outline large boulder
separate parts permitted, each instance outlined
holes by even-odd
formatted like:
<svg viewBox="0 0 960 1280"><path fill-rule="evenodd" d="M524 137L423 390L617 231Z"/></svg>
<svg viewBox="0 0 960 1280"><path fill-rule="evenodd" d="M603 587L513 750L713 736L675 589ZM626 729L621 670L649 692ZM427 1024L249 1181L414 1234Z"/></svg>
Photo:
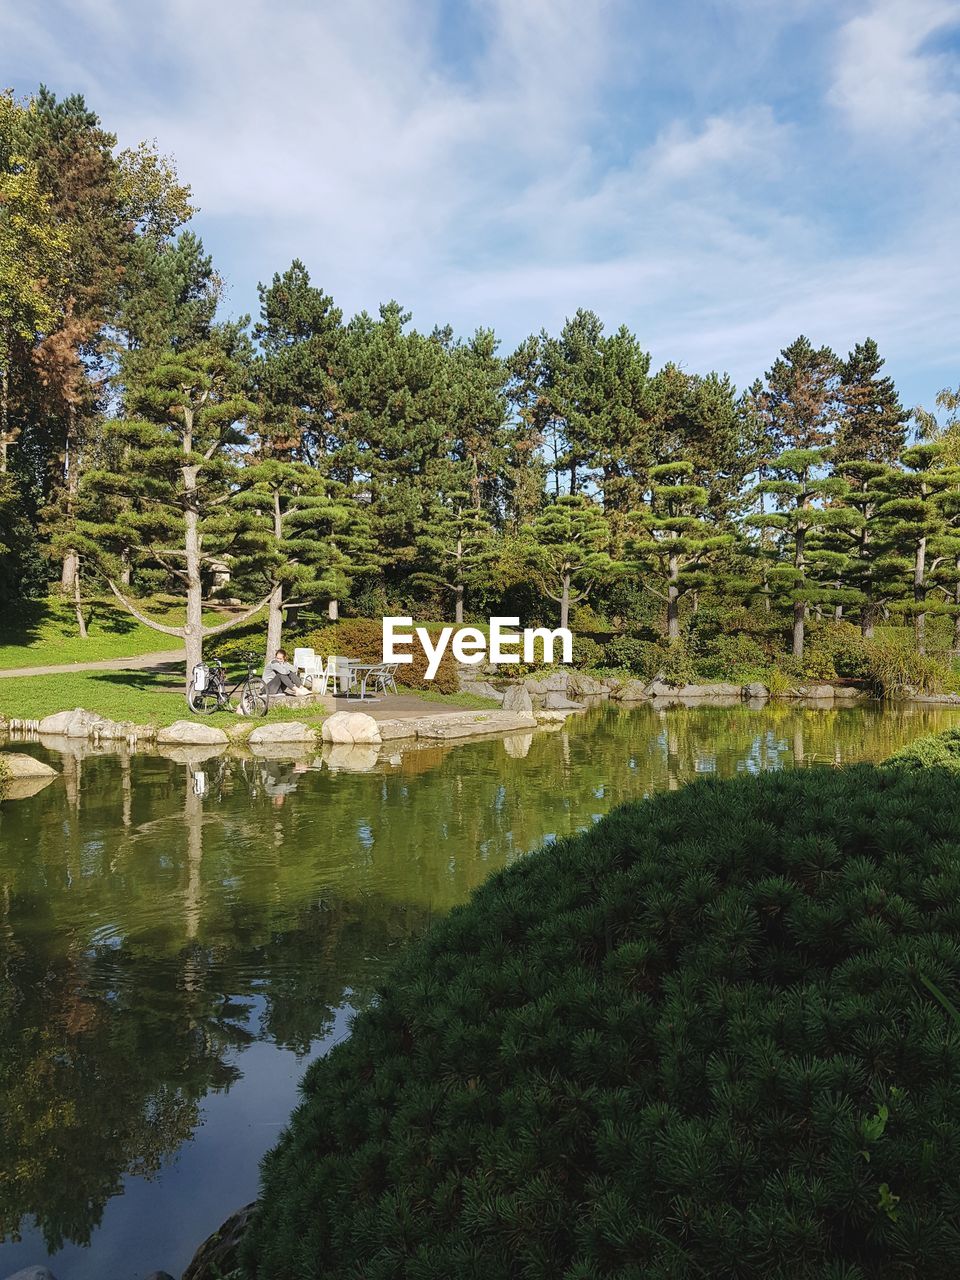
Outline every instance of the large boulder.
<svg viewBox="0 0 960 1280"><path fill-rule="evenodd" d="M571 672L568 678L567 691L569 695L584 697L606 696L610 691L610 684L605 681L581 672Z"/></svg>
<svg viewBox="0 0 960 1280"><path fill-rule="evenodd" d="M859 702L868 700L869 696L868 691L852 686L836 686L834 689L834 696L835 700L847 703Z"/></svg>
<svg viewBox="0 0 960 1280"><path fill-rule="evenodd" d="M350 745L357 744L380 744L382 739L377 722L368 714L356 712L338 712L324 720L322 727L322 738L325 743L330 743Z"/></svg>
<svg viewBox="0 0 960 1280"><path fill-rule="evenodd" d="M612 690L611 697L615 700L625 702L636 702L648 700L650 696L647 689L647 685L641 680L629 680Z"/></svg>
<svg viewBox="0 0 960 1280"><path fill-rule="evenodd" d="M82 708L59 712L45 717L39 722L38 729L40 733L60 735L68 737L88 737L92 735L94 728L107 723L104 717Z"/></svg>
<svg viewBox="0 0 960 1280"><path fill-rule="evenodd" d="M788 696L802 699L822 701L833 700L834 696L834 687L826 684L811 684L798 686L790 690Z"/></svg>
<svg viewBox="0 0 960 1280"><path fill-rule="evenodd" d="M564 724L569 716L574 713L571 710L542 708L536 711L536 718L538 725L542 726L559 725Z"/></svg>
<svg viewBox="0 0 960 1280"><path fill-rule="evenodd" d="M479 711L425 718L418 723L418 737L426 739L449 740L479 736L491 733L514 732L535 728L536 722L533 718L502 711L491 710L487 712Z"/></svg>
<svg viewBox="0 0 960 1280"><path fill-rule="evenodd" d="M504 692L502 704L503 710L526 717L531 717L534 713L529 689L522 684L512 684Z"/></svg>
<svg viewBox="0 0 960 1280"><path fill-rule="evenodd" d="M57 770L45 762L26 754L4 751L0 755L0 779L49 778L57 776Z"/></svg>
<svg viewBox="0 0 960 1280"><path fill-rule="evenodd" d="M712 698L737 699L742 698L742 686L738 684L720 682L702 685L693 684L671 685L657 678L647 686L647 693L654 698L675 698L687 700L695 700Z"/></svg>
<svg viewBox="0 0 960 1280"><path fill-rule="evenodd" d="M750 700L761 699L765 699L769 697L769 690L766 685L758 681L754 681L743 686L743 696Z"/></svg>
<svg viewBox="0 0 960 1280"><path fill-rule="evenodd" d="M544 695L550 692L566 693L570 675L568 671L558 671L545 676L537 677L528 677L524 682L526 688L531 694Z"/></svg>
<svg viewBox="0 0 960 1280"><path fill-rule="evenodd" d="M294 721L279 721L258 726L251 731L247 740L251 746L274 744L305 743L312 744L316 742L316 729L302 722Z"/></svg>
<svg viewBox="0 0 960 1280"><path fill-rule="evenodd" d="M228 741L227 735L221 728L203 723L181 720L159 730L156 736L157 746L187 744L210 745L226 745Z"/></svg>
<svg viewBox="0 0 960 1280"><path fill-rule="evenodd" d="M543 702L544 709L570 712L586 710L584 704L569 699L565 694L557 692L549 692L544 695Z"/></svg>

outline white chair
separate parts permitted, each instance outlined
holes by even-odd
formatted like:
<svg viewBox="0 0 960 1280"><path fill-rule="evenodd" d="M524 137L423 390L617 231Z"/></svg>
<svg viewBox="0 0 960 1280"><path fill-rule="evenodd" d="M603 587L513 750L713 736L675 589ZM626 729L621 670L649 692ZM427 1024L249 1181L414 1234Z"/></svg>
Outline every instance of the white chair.
<svg viewBox="0 0 960 1280"><path fill-rule="evenodd" d="M318 667L316 654L313 648L303 647L294 649L293 666L300 674L314 678L318 673Z"/></svg>

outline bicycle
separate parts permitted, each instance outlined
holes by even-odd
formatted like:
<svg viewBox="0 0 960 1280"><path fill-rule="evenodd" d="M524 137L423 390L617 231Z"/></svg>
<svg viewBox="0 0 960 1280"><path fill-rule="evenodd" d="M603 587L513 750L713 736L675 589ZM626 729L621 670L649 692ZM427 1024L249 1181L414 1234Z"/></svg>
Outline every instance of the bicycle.
<svg viewBox="0 0 960 1280"><path fill-rule="evenodd" d="M231 697L240 689L239 714L250 716L266 716L269 704L266 684L260 676L252 673L259 662L259 655L253 652L240 655L247 663L246 675L242 677L229 690L222 660L214 657L209 664L199 663L194 667L187 695L188 706L196 714L211 714L217 711L229 709Z"/></svg>

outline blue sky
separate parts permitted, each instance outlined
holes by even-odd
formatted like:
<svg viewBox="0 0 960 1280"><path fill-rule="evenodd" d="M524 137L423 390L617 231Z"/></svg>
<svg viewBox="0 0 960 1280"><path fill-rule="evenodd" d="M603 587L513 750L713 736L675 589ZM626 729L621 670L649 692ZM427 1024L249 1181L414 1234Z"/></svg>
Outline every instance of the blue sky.
<svg viewBox="0 0 960 1280"><path fill-rule="evenodd" d="M0 83L26 94L42 81L61 94L79 89L125 146L149 137L174 156L201 209L195 224L230 286L227 304L232 312L256 309L256 285L299 256L348 314L396 296L423 329L448 321L462 334L489 323L508 347L535 329L555 329L579 306L595 308L610 329L627 322L659 363L674 358L691 370L725 369L743 386L801 331L844 352L869 333L877 339L907 403L930 402L940 386L960 384L960 0L338 0L41 0L0 0Z"/></svg>

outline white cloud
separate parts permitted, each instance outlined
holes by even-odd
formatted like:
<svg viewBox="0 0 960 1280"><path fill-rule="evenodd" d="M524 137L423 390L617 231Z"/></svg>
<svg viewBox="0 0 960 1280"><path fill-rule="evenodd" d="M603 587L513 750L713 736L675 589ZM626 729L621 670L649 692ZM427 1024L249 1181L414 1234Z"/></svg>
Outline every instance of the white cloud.
<svg viewBox="0 0 960 1280"><path fill-rule="evenodd" d="M932 36L960 23L960 6L952 0L875 0L866 11L847 22L840 32L831 99L854 128L874 136L879 144L930 134L937 143L945 139L936 132L945 129L955 136L960 122L960 95L956 88L956 64L945 54L935 54L925 47Z"/></svg>
<svg viewBox="0 0 960 1280"><path fill-rule="evenodd" d="M929 39L946 28L957 7L938 0L781 4L766 0L726 0L719 11L736 65L719 63L705 30L693 30L700 0L677 0L672 8L623 0L355 0L350 3L246 0L71 0L28 8L19 0L0 0L0 82L30 72L22 90L45 78L62 92L80 89L125 143L155 136L194 187L205 241L228 276L237 308L254 305L254 285L298 256L348 312L396 295L424 327L449 320L461 330L492 323L510 342L543 325L555 327L579 305L595 307L611 326L626 321L661 359L728 368L741 383L756 375L800 329L845 349L868 332L877 337L895 372L946 365L958 284L956 179L921 146L875 151L873 144L937 122L941 140L957 105L945 55L930 52ZM830 118L839 109L854 130L840 147ZM467 23L466 40L450 26Z"/></svg>

